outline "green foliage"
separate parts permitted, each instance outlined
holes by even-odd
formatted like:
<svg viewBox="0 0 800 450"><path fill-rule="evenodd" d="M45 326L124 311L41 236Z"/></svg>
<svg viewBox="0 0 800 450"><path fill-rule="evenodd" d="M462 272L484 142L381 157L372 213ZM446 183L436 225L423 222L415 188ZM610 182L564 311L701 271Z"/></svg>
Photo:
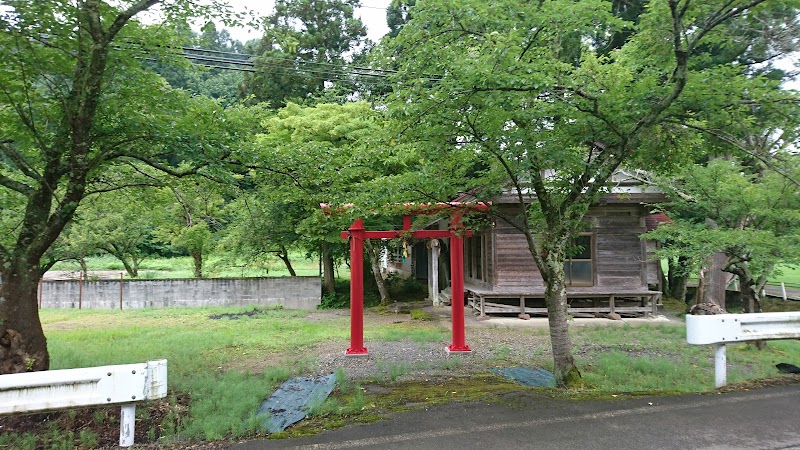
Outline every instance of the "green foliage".
<svg viewBox="0 0 800 450"><path fill-rule="evenodd" d="M336 309L349 308L350 304L350 299L348 293L335 292L333 293L327 293L322 296L321 302L318 308L321 309Z"/></svg>
<svg viewBox="0 0 800 450"><path fill-rule="evenodd" d="M726 160L718 159L703 165L688 166L678 177L664 182L665 190L671 194L672 202L664 206L669 209L676 220L652 232L647 235L666 243L658 253L665 258L687 257L689 262L688 273L694 273L702 266L705 258L715 252L724 252L729 258L727 270L735 271L746 268L752 279L766 281L779 263L795 263L800 261L799 241L800 215L799 187L790 180L773 172L755 173L735 159Z"/></svg>
<svg viewBox="0 0 800 450"><path fill-rule="evenodd" d="M387 8L386 17L386 21L390 31L389 32L388 36L393 38L396 37L400 30L412 17L412 9L416 4L416 0L392 0Z"/></svg>
<svg viewBox="0 0 800 450"><path fill-rule="evenodd" d="M396 120L397 146L414 149L420 156L417 175L402 180L388 176L382 181L413 200L451 200L456 192L468 192L478 200L490 200L505 191L519 204L512 216L497 218L512 223L528 236L534 261L549 284L549 292L563 292L565 244L583 228L582 218L590 206L609 191L613 174L625 163L668 172L691 160L703 140L698 129L684 124L710 109L698 97L709 94L707 80L726 80L709 101L718 105L768 98L764 77L754 76L746 67L726 61L709 62L715 47L734 38L735 30L727 24L753 23L743 18L760 9L757 3L718 1L682 4L671 9L667 2L637 4L627 8L613 8L616 3L603 1L486 2L462 0L456 2L416 4L413 16L394 39L386 39L375 53L379 65L397 68L388 102L389 116ZM567 335L556 330L553 339L559 376L565 376L572 368ZM551 307L551 321L567 321L566 306ZM769 2L776 7L795 8L792 2ZM548 305L566 305L562 298L549 298ZM737 119L749 120L743 108L738 110Z"/></svg>
<svg viewBox="0 0 800 450"><path fill-rule="evenodd" d="M255 63L256 73L246 75L240 89L240 97L267 103L274 108L281 108L289 102L303 102L310 96L324 91L326 82L344 86L352 86L351 82L341 75L346 53L356 50L364 41L366 29L363 23L352 14L358 2L354 0L278 0L273 13L264 18L265 34L255 46L248 47L248 51L256 55Z"/></svg>
<svg viewBox="0 0 800 450"><path fill-rule="evenodd" d="M415 279L412 277L401 277L394 274L390 274L386 281L387 286L390 292L391 297L397 301L412 300L422 300L427 294L427 286L424 281Z"/></svg>
<svg viewBox="0 0 800 450"><path fill-rule="evenodd" d="M359 184L374 177L377 172L384 169L381 152L368 146L369 139L382 131L383 117L364 102L343 104L320 104L313 107L305 107L291 103L263 121L264 133L257 135L247 162L254 188L247 196L235 204L239 224L228 237L228 248L242 248L252 254L271 252L279 255L295 248L301 248L310 253L319 253L326 244L334 254L345 255L347 245L338 234L352 223L352 216L346 215L325 216L319 204L326 203L338 205L353 201L352 194L362 189ZM253 229L265 231L254 236L247 235Z"/></svg>
<svg viewBox="0 0 800 450"><path fill-rule="evenodd" d="M198 5L194 1L84 2L10 0L0 11L0 45L6 57L0 59L0 190L0 203L4 206L0 229L0 271L5 282L0 286L0 297L12 300L0 303L0 334L9 329L24 330L20 356L2 355L8 371L24 371L23 359L35 360L34 370L48 369L47 343L33 307L36 301L35 285L40 275L64 256L54 246L86 198L127 188L164 185L164 178L198 175L208 177L219 176L246 130L243 109L225 110L214 100L172 88L144 62L149 58L174 58L172 47L181 41L181 27L197 13L208 18L217 11L225 15L218 0ZM166 3L154 25L142 25L135 17L160 3ZM78 251L78 258L86 255L85 248Z"/></svg>

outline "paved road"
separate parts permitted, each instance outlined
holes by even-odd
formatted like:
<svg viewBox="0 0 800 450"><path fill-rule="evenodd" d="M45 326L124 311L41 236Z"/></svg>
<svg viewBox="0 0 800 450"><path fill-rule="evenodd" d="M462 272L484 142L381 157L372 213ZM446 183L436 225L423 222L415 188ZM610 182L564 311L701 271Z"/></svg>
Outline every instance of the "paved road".
<svg viewBox="0 0 800 450"><path fill-rule="evenodd" d="M560 450L633 449L800 449L800 384L734 393L641 398L606 401L573 401L523 396L517 399L521 406L513 407L475 403L447 405L426 410L399 414L391 419L364 425L355 425L307 438L248 442L235 445L231 450L282 449L411 449L415 450L484 449L556 449Z"/></svg>

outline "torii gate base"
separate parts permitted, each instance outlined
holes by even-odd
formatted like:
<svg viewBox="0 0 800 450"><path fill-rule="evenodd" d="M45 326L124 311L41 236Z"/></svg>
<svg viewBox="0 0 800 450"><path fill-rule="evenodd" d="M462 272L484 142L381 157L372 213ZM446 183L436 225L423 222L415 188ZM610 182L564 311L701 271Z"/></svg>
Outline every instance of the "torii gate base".
<svg viewBox="0 0 800 450"><path fill-rule="evenodd" d="M357 356L367 355L368 351L363 342L363 251L364 239L374 239L408 237L424 239L450 239L450 257L452 298L451 302L452 334L452 343L445 349L449 353L471 353L471 348L465 343L463 236L471 237L471 232L465 230L461 222L462 211L458 210L451 215L450 229L446 230L422 230L412 231L410 215L403 216L403 230L379 231L368 231L364 228L363 219L357 219L347 231L340 233L343 239L350 238L351 284L351 345L346 351L346 355ZM452 207L456 205L446 204L435 208L421 208L412 214L429 214L443 207ZM467 205L468 210L487 210L489 206L482 204Z"/></svg>

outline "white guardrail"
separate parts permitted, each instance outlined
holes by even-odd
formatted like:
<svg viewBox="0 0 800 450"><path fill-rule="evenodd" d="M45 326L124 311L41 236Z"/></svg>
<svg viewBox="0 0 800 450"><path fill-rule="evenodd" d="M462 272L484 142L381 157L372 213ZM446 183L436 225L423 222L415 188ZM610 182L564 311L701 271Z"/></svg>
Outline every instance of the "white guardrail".
<svg viewBox="0 0 800 450"><path fill-rule="evenodd" d="M134 441L135 409L135 402L164 398L167 393L167 360L157 360L145 363L23 373L18 374L0 375L0 415L49 411L77 407L122 404L120 423L120 446L125 447L132 446Z"/></svg>
<svg viewBox="0 0 800 450"><path fill-rule="evenodd" d="M687 343L695 345L715 344L715 384L717 388L726 385L726 356L725 345L729 343L765 340L796 339L800 338L800 312L782 312L776 313L701 315L686 315Z"/></svg>

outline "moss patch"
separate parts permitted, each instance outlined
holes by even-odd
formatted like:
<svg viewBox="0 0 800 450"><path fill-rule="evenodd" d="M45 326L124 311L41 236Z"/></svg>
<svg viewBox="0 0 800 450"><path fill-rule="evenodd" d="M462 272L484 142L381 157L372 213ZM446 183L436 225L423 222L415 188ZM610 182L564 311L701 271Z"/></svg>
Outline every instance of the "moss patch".
<svg viewBox="0 0 800 450"><path fill-rule="evenodd" d="M457 378L422 380L381 384L377 382L365 395L365 409L371 410L382 413L407 411L452 402L465 402L480 401L506 403L504 395L522 391L529 392L534 392L534 390L493 375L476 375L466 378Z"/></svg>
<svg viewBox="0 0 800 450"><path fill-rule="evenodd" d="M437 317L433 314L427 312L421 309L413 309L410 313L412 320L433 321L437 320Z"/></svg>

